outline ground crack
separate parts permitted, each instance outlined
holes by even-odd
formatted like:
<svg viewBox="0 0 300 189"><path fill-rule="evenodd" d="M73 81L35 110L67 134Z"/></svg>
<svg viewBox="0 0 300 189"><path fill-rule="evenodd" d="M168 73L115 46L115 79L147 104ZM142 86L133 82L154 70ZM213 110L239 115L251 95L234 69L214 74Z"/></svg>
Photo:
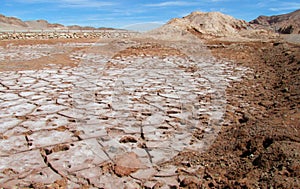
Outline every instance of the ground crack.
<svg viewBox="0 0 300 189"><path fill-rule="evenodd" d="M57 174L61 176L63 178L64 178L66 177L62 174L52 166L52 165L48 160L48 158L46 150L42 148L41 150L40 148L40 153L43 159L45 164L53 171Z"/></svg>
<svg viewBox="0 0 300 189"><path fill-rule="evenodd" d="M40 151L40 153L43 159L45 164L54 172L59 175L64 179L66 179L70 181L70 182L74 182L69 177L64 175L58 171L58 170L54 168L52 164L48 161L48 158L46 149L41 148Z"/></svg>
<svg viewBox="0 0 300 189"><path fill-rule="evenodd" d="M98 144L102 147L102 150L109 159L114 163L114 160L113 160L105 149L103 145L99 140L101 140L101 138L99 138L96 140ZM95 154L97 154L96 152Z"/></svg>
<svg viewBox="0 0 300 189"><path fill-rule="evenodd" d="M149 149L146 144L146 142L142 142L144 143L141 144L141 148L145 150L148 156L149 160L151 163L152 164L153 163L151 153L150 155ZM141 139L144 141L145 141L145 136L144 135L142 123L140 129L141 135Z"/></svg>

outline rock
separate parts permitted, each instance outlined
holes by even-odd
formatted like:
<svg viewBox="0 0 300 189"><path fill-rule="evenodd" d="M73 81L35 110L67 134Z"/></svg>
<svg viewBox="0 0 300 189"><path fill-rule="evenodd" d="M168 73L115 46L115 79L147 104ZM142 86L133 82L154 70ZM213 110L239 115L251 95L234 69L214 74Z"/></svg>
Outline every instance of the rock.
<svg viewBox="0 0 300 189"><path fill-rule="evenodd" d="M128 152L117 157L115 161L115 165L114 169L115 173L119 176L127 176L135 172L140 169L146 168L146 166L142 164L142 163L138 157L134 152Z"/></svg>
<svg viewBox="0 0 300 189"><path fill-rule="evenodd" d="M250 117L247 113L243 113L242 117L239 119L239 123L245 123L249 121Z"/></svg>
<svg viewBox="0 0 300 189"><path fill-rule="evenodd" d="M119 142L122 143L128 143L128 142L132 143L136 143L137 141L137 139L135 137L131 136L123 136L120 140Z"/></svg>
<svg viewBox="0 0 300 189"><path fill-rule="evenodd" d="M242 31L248 31L249 24L243 20L239 20L227 15L217 12L211 12L207 13L201 12L194 12L189 15L182 18L177 18L173 19L163 26L155 30L151 31L151 33L163 33L178 32L178 30L185 32L189 32L193 33L197 35L206 36L219 36L217 37L237 35Z"/></svg>
<svg viewBox="0 0 300 189"><path fill-rule="evenodd" d="M147 189L149 188L150 189L154 189L157 183L157 182L152 181L148 181L144 183L144 187Z"/></svg>
<svg viewBox="0 0 300 189"><path fill-rule="evenodd" d="M172 176L174 177L155 177L154 180L155 178L158 182L159 183L163 184L164 185L158 188L179 188L179 185L177 176Z"/></svg>
<svg viewBox="0 0 300 189"><path fill-rule="evenodd" d="M197 188L197 186L200 186L200 181L194 177L188 176L190 177L184 177L180 182L180 187L186 187L188 186L190 188L195 188L193 187Z"/></svg>
<svg viewBox="0 0 300 189"><path fill-rule="evenodd" d="M274 102L266 100L259 102L258 104L264 107L268 108L272 106L273 106Z"/></svg>
<svg viewBox="0 0 300 189"><path fill-rule="evenodd" d="M285 34L298 34L300 31L300 24L299 20L300 16L300 10L296 10L296 11L286 14L270 16L260 16L254 20L249 23L258 28L263 28L271 30L275 30L280 33Z"/></svg>

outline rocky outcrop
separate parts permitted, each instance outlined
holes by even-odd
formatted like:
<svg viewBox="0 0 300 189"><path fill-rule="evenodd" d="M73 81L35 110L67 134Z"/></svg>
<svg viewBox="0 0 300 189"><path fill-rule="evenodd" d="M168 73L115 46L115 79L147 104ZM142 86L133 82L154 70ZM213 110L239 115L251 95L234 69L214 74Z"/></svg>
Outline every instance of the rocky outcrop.
<svg viewBox="0 0 300 189"><path fill-rule="evenodd" d="M189 27L197 31L202 34L206 34L216 36L223 36L235 34L243 30L248 30L246 29L250 26L249 25L246 21L236 19L228 15L225 15L221 13L217 12L201 13L203 12L193 12L193 13L183 18L183 20L187 21L189 24L190 22Z"/></svg>
<svg viewBox="0 0 300 189"><path fill-rule="evenodd" d="M300 34L300 9L290 13L281 15L269 16L260 16L254 20L249 23L256 28L262 28L275 31L279 33L286 34Z"/></svg>
<svg viewBox="0 0 300 189"><path fill-rule="evenodd" d="M262 30L257 30L251 27L249 23L243 20L239 20L227 15L217 12L210 12L206 13L202 12L194 12L189 15L182 18L177 18L173 19L163 26L148 33L155 34L167 34L167 35L171 33L175 34L182 33L182 34L187 33L192 33L202 38L228 37L232 36L237 37L257 37L263 34L269 35L268 31Z"/></svg>

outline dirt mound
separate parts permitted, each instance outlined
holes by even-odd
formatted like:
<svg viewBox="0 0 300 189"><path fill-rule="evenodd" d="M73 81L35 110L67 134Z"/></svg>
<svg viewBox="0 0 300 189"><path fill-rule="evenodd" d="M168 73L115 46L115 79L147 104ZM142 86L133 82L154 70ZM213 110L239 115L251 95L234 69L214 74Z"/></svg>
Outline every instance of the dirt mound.
<svg viewBox="0 0 300 189"><path fill-rule="evenodd" d="M283 34L300 34L300 9L290 13L281 15L269 16L260 16L254 20L250 22L254 27L259 28L263 28L271 30L276 31Z"/></svg>
<svg viewBox="0 0 300 189"><path fill-rule="evenodd" d="M298 78L300 53L298 45L291 45L284 43L277 42L273 43L235 43L215 41L209 43L214 44L223 45L218 48L211 48L214 55L221 58L226 58L237 61L240 64L251 68L253 72L251 77L240 82L235 82L227 92L229 94L229 104L238 107L234 112L227 112L225 117L232 121L223 131L219 136L212 148L204 154L200 154L198 161L203 163L206 167L198 171L203 183L200 183L208 188L282 188L299 188L300 184L299 165L300 167L299 154L299 144L300 140L299 135L299 96L300 92L299 87L299 76ZM183 154L181 161L188 159L189 155Z"/></svg>

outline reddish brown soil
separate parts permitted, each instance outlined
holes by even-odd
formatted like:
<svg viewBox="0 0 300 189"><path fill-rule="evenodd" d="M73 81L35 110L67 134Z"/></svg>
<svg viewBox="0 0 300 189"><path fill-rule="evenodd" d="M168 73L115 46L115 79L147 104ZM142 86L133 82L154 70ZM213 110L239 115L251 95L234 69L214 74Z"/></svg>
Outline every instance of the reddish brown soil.
<svg viewBox="0 0 300 189"><path fill-rule="evenodd" d="M206 42L216 57L233 60L240 64L251 68L255 72L249 77L240 82L234 83L232 87L227 90L228 100L228 110L232 104L238 108L234 113L226 112L226 119L230 120L231 124L223 128L215 142L207 152L200 154L188 153L183 153L176 157L171 164L182 165L182 162L193 162L187 166L202 165L194 174L184 172L183 175L189 175L191 179L182 181L182 187L188 188L300 188L300 110L300 46L283 43L249 43L235 43L215 41Z"/></svg>
<svg viewBox="0 0 300 189"><path fill-rule="evenodd" d="M30 70L34 70L46 68L51 63L52 65L63 66L70 66L72 67L77 65L77 62L76 62L70 58L70 54L73 52L78 51L84 49L84 47L63 47L65 48L59 47L61 48L56 50L60 51L64 53L54 54L49 54L49 56L45 56L37 59L21 61L10 60L0 61L0 71L11 71ZM73 39L57 39L55 40L5 40L0 42L0 46L4 47L4 49L8 45L18 46L21 45L31 45L44 44L53 45L63 43L75 43L80 41ZM79 42L96 42L96 40L94 39L84 39Z"/></svg>
<svg viewBox="0 0 300 189"><path fill-rule="evenodd" d="M149 43L149 42L142 45L137 46L133 46L121 51L116 54L115 54L113 58L124 57L124 58L130 56L157 56L161 58L164 58L168 56L183 56L181 57L187 56L183 54L183 53L176 49L169 47L163 46L159 44L155 43Z"/></svg>
<svg viewBox="0 0 300 189"><path fill-rule="evenodd" d="M0 71L11 71L30 70L35 70L42 69L48 67L50 62L52 66L53 65L66 66L70 66L72 67L77 65L76 62L69 57L70 53L74 52L75 51L81 50L83 48L74 48L69 50L63 54L56 54L44 57L39 58L34 60L18 61L10 61L0 62Z"/></svg>

